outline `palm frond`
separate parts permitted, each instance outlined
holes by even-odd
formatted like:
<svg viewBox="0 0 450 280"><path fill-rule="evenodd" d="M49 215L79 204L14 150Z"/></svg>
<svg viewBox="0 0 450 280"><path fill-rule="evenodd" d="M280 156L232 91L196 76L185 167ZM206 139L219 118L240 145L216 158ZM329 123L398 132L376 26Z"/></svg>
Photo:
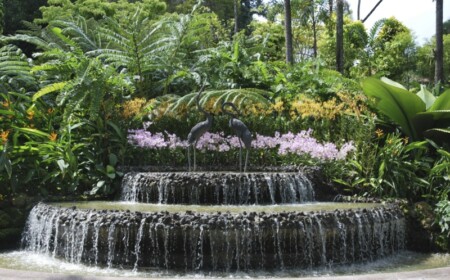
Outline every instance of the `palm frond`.
<svg viewBox="0 0 450 280"><path fill-rule="evenodd" d="M251 88L244 89L238 89L216 90L204 91L199 101L200 106L204 107L209 101L214 101L212 108L215 112L221 110L222 103L226 102L230 102L236 105L241 111L246 109L244 107L255 104L266 106L270 104L268 97L270 93L263 90ZM195 98L197 93L195 92L185 95L185 96L172 99L172 103L168 107L166 113L175 114L179 108L187 108L195 106Z"/></svg>

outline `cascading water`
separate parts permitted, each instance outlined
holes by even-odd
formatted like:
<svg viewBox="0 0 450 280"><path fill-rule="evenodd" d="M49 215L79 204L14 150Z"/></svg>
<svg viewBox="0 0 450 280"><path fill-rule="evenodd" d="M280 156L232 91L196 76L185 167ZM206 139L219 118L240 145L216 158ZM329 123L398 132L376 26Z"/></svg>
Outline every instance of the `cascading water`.
<svg viewBox="0 0 450 280"><path fill-rule="evenodd" d="M314 190L310 181L302 173L250 173L246 174L236 173L220 173L216 172L202 173L154 173L132 172L126 174L123 180L121 200L135 202L173 204L232 204L237 205L302 203L314 200Z"/></svg>
<svg viewBox="0 0 450 280"><path fill-rule="evenodd" d="M81 204L77 207L40 203L31 210L23 237L23 244L27 250L55 256L76 263L83 263L107 267L131 268L135 270L160 269L183 271L217 271L280 270L292 268L306 268L369 261L390 255L403 249L405 245L405 220L399 207L395 205L353 205L350 209L332 210L307 210L305 202L314 200L314 191L311 183L304 175L297 173L251 173L247 174L233 173L129 173L124 177L122 199L129 201L142 201L146 203L122 202L96 205L91 207ZM128 208L132 210L107 210L111 207L115 209ZM201 206L201 204L213 204L222 206ZM137 205L142 208L133 209Z"/></svg>

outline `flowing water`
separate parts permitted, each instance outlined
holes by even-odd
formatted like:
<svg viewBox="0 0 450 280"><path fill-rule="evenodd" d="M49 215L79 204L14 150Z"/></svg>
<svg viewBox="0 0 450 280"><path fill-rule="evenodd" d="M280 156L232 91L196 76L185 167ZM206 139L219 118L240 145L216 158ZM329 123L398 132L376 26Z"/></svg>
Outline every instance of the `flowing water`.
<svg viewBox="0 0 450 280"><path fill-rule="evenodd" d="M170 173L130 172L123 179L121 201L114 202L42 203L35 206L30 213L23 236L23 251L0 254L0 266L9 268L82 274L158 277L201 277L205 276L230 277L292 277L310 275L326 275L388 270L392 268L407 269L411 263L412 267L448 265L450 257L439 255L420 255L405 251L406 224L402 211L396 204L315 202L315 187L306 176L300 173L244 173L220 172L188 173L180 172Z"/></svg>
<svg viewBox="0 0 450 280"><path fill-rule="evenodd" d="M218 272L192 272L174 273L173 271L159 270L138 271L130 269L105 268L83 264L72 263L43 254L33 253L26 251L16 251L0 253L0 267L10 269L80 275L125 277L168 278L249 278L272 278L345 275L353 275L371 273L394 272L411 271L436 268L450 266L450 254L424 254L408 251L402 251L397 254L372 262L368 263L328 267L319 267L308 269L294 269L279 271L269 271L261 270L233 272L234 273Z"/></svg>
<svg viewBox="0 0 450 280"><path fill-rule="evenodd" d="M364 204L315 203L306 205L236 206L203 206L152 204L133 204L133 212L129 204L95 202L75 204L38 204L30 213L23 240L26 250L59 257L74 263L83 263L111 268L120 267L134 269L166 269L188 271L217 271L282 270L290 268L310 268L375 260L398 252L405 248L405 221L400 209L394 205ZM117 209L119 205L128 206L126 211ZM334 210L323 211L324 207Z"/></svg>

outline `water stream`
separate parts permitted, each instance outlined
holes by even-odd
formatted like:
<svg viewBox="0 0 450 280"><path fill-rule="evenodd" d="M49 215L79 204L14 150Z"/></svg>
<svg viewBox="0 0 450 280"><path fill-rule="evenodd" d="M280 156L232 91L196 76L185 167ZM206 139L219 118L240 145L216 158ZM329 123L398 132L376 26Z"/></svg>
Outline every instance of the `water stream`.
<svg viewBox="0 0 450 280"><path fill-rule="evenodd" d="M276 277L352 273L380 268L389 270L393 263L404 263L411 254L405 251L406 224L402 211L396 204L315 202L316 186L303 174L297 172L289 173L255 173L209 172L202 173L168 172L131 172L124 177L121 201L108 202L41 203L35 206L30 213L23 236L23 251L0 254L0 266L12 268L105 275L165 277L181 276ZM446 256L442 263L449 263Z"/></svg>

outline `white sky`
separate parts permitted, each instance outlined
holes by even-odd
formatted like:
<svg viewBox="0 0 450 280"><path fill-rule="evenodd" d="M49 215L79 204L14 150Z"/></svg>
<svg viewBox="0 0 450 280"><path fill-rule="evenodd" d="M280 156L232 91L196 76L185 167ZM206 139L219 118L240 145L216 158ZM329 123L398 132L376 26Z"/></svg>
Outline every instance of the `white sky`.
<svg viewBox="0 0 450 280"><path fill-rule="evenodd" d="M370 30L374 22L382 18L388 18L393 16L410 29L412 30L418 44L422 44L429 39L435 34L435 2L432 0L383 0L381 3L365 23L367 30ZM361 0L361 20L365 17L376 4L380 0ZM444 0L444 22L450 19L450 1ZM357 8L358 0L347 0L353 13L353 19L357 19Z"/></svg>

